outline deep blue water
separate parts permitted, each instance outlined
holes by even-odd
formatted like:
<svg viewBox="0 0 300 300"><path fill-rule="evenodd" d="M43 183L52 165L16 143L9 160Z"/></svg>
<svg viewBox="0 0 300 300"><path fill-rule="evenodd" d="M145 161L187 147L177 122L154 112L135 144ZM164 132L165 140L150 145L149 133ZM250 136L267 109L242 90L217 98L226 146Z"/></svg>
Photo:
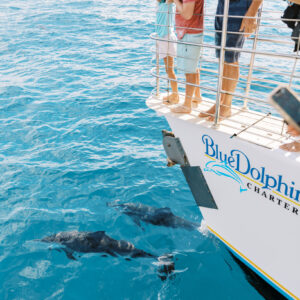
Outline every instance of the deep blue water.
<svg viewBox="0 0 300 300"><path fill-rule="evenodd" d="M144 231L135 225L130 218L105 205L107 201L138 202L159 207L170 207L175 214L192 221L200 223L202 219L179 168L167 168L165 155L161 143L161 129L168 129L167 123L146 107L145 102L152 89L150 72L151 48L153 44L149 38L153 28L155 2L150 3L133 0L98 1L60 0L2 0L0 6L0 165L0 299L261 299L260 295L248 282L244 273L232 258L222 244L209 234L199 231L190 232L144 224ZM138 259L127 261L121 257L102 257L98 254L87 254L75 261L69 260L64 253L49 250L49 245L33 241L53 233L72 230L104 231L113 238L129 240L139 248L155 254L173 253L177 272L173 278L162 282L157 275L157 267L152 259Z"/></svg>

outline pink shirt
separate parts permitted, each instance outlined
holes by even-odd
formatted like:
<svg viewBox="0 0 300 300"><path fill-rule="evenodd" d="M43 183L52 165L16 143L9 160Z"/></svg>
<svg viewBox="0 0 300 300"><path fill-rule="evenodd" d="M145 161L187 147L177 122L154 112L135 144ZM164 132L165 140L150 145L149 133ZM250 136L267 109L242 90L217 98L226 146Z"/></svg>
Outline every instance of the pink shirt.
<svg viewBox="0 0 300 300"><path fill-rule="evenodd" d="M176 11L175 21L176 31L178 38L178 39L182 39L186 33L191 34L198 34L203 32L203 24L204 16L203 18L204 6L204 0L182 0L183 4L186 3L191 2L195 2L194 13L191 19L190 20L186 20L180 15L178 11ZM188 29L185 27L194 28L196 29Z"/></svg>

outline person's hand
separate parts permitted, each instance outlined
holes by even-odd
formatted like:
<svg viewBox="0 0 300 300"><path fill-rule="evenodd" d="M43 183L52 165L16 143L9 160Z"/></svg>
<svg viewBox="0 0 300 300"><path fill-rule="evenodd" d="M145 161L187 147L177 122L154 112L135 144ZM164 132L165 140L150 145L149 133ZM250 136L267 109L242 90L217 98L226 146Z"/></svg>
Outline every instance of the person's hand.
<svg viewBox="0 0 300 300"><path fill-rule="evenodd" d="M300 152L300 139L299 141L295 141L290 143L284 144L280 146L281 149L286 151L293 152ZM295 128L291 125L288 125L288 128L287 133L292 136L300 136L300 132Z"/></svg>
<svg viewBox="0 0 300 300"><path fill-rule="evenodd" d="M167 0L167 4L171 4L174 3L174 0Z"/></svg>
<svg viewBox="0 0 300 300"><path fill-rule="evenodd" d="M291 135L292 136L299 136L300 134L300 132L295 128L291 125L288 125L288 128L287 133Z"/></svg>
<svg viewBox="0 0 300 300"><path fill-rule="evenodd" d="M251 19L253 18L243 18L243 20L241 24L240 31L245 33L244 35L245 37L249 37L256 29L257 25L256 20L255 18ZM247 17L247 15L245 16Z"/></svg>
<svg viewBox="0 0 300 300"><path fill-rule="evenodd" d="M300 141L296 141L286 144L280 146L280 149L290 152L300 152Z"/></svg>

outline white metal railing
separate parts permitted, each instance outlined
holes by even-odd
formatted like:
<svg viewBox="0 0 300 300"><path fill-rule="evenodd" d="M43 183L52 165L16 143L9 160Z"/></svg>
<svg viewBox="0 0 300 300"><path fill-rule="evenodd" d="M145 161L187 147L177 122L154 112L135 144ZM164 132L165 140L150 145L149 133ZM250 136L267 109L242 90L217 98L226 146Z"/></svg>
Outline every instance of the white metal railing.
<svg viewBox="0 0 300 300"><path fill-rule="evenodd" d="M300 92L300 69L298 68L299 50L295 53L291 51L295 42L291 40L291 31L282 21L280 14L284 11L274 11L261 7L258 14L255 18L257 21L257 28L243 48L230 48L225 45L226 37L227 31L227 22L228 18L246 18L243 16L232 16L228 14L229 8L229 0L224 0L225 5L224 15L217 15L205 10L204 20L215 18L216 16L223 17L222 41L219 47L214 44L211 40L216 31L209 27L203 29L204 39L202 44L186 43L179 40L175 43L182 43L190 45L201 46L205 53L201 55L200 68L201 76L200 85L189 84L195 86L199 86L201 90L208 94L210 99L214 96L216 103L216 111L214 117L214 125L217 126L219 121L220 101L220 97L222 93L231 94L234 98L234 105L237 100L242 101L240 108L242 110L250 106L254 109L253 113L255 116L255 110L269 112L276 115L275 111L267 102L267 96L278 84L286 84L293 88L296 92ZM240 63L241 74L238 80L238 87L234 93L222 90L223 70L225 50L238 51L249 58L248 63L245 58ZM156 94L159 95L161 89L165 89L169 93L170 83L170 79L162 72L157 51L156 51L156 62L151 74L156 77ZM216 49L220 49L220 58L218 61L211 52ZM177 78L177 83L182 86L186 84L186 81ZM157 41L161 39L154 33L150 37ZM272 132L272 129L261 128L267 131ZM270 15L272 15L272 24L269 24L270 20ZM212 79L213 83L207 81L208 77ZM284 19L291 21L299 21L292 19ZM166 10L166 14L173 13ZM165 83L162 86L161 81ZM237 34L244 34L240 32ZM169 40L170 43L174 42ZM251 47L248 46L252 43Z"/></svg>

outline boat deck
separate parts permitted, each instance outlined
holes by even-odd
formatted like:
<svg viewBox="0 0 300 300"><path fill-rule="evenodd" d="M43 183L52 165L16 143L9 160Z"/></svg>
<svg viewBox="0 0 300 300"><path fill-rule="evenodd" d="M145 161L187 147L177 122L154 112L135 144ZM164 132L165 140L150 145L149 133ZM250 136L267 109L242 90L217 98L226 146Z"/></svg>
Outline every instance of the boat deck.
<svg viewBox="0 0 300 300"><path fill-rule="evenodd" d="M265 114L248 109L242 109L239 107L232 105L232 115L229 117L220 121L218 128L213 128L219 131L228 134L229 136L238 135L234 138L238 138L269 149L277 149L280 145L294 141L294 139L285 134L286 130L282 119L274 116ZM191 114L177 114L170 111L171 106L165 105L162 100L166 94L160 94L159 97L152 95L147 99L146 103L148 107L156 111L159 116L170 116L201 126L209 128L213 127L213 123L198 117L199 113L208 110L215 102L206 98L199 104L198 108L192 110ZM300 163L300 153L290 153L279 149L282 153L295 156ZM180 103L184 102L182 93L180 96Z"/></svg>

